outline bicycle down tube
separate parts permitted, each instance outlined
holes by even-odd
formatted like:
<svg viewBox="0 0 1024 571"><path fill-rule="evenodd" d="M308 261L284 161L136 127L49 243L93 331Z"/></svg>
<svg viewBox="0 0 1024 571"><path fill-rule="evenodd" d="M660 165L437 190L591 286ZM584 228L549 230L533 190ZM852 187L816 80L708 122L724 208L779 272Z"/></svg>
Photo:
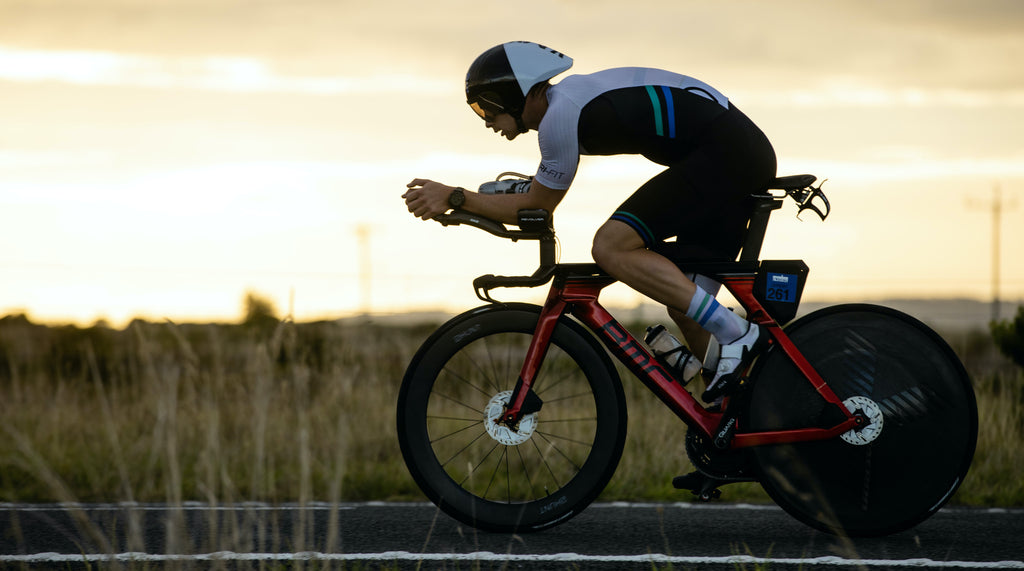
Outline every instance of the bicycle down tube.
<svg viewBox="0 0 1024 571"><path fill-rule="evenodd" d="M502 420L507 425L514 426L523 415L534 411L524 409L535 376L541 365L556 324L562 316L568 314L577 318L597 335L615 356L625 365L682 420L689 425L694 425L710 436L717 430L724 416L723 412L709 412L660 364L648 350L598 302L600 290L616 281L593 264L560 264L556 267L554 280L543 308L517 384ZM744 272L733 274L719 274L725 286L748 309L751 316L769 328L774 342L785 352L823 399L841 411L843 420L831 428L803 428L783 431L736 433L732 439L731 448L828 439L836 437L863 424L863 418L848 411L842 403L752 294L753 274ZM718 267L729 267L728 263Z"/></svg>

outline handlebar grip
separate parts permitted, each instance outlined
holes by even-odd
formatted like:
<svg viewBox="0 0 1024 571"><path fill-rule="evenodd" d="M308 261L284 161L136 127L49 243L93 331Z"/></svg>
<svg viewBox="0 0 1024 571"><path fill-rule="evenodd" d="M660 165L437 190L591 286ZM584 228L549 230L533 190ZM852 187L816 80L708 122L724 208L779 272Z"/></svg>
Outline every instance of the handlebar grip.
<svg viewBox="0 0 1024 571"><path fill-rule="evenodd" d="M490 233L500 236L508 234L509 230L502 224L496 221L478 216L462 210L455 210L448 214L440 214L433 219L445 226L467 224L480 228Z"/></svg>
<svg viewBox="0 0 1024 571"><path fill-rule="evenodd" d="M543 284L550 280L552 276L552 272L545 272L541 275L521 276L503 276L491 274L482 275L474 279L473 283L474 289L479 289L488 290L500 287L535 287Z"/></svg>
<svg viewBox="0 0 1024 571"><path fill-rule="evenodd" d="M502 276L491 274L482 275L474 279L473 286L479 298L488 301L496 301L489 297L489 290L499 288L525 287L530 288L540 286L551 280L555 273L557 265L541 265L533 275L527 276Z"/></svg>

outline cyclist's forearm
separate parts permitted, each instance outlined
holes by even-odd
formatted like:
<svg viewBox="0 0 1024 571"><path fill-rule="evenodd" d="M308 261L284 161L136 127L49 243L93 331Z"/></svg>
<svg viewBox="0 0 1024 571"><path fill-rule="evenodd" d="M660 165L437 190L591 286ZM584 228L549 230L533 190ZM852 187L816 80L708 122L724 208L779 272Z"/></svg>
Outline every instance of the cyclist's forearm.
<svg viewBox="0 0 1024 571"><path fill-rule="evenodd" d="M501 195L487 195L466 191L466 203L463 208L468 211L503 223L516 223L518 210L536 208L534 201L529 197L529 193Z"/></svg>
<svg viewBox="0 0 1024 571"><path fill-rule="evenodd" d="M519 210L538 209L544 209L552 212L564 196L565 191L550 189L534 181L529 192L518 194L500 194L492 195L466 191L466 201L463 208L468 211L504 223L514 224L518 222L518 214Z"/></svg>

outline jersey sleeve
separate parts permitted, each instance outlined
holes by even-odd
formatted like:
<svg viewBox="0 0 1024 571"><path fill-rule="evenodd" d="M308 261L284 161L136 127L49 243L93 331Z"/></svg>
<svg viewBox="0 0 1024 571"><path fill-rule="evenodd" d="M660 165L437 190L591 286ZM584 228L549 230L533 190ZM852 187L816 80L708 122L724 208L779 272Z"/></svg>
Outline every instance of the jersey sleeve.
<svg viewBox="0 0 1024 571"><path fill-rule="evenodd" d="M578 111L575 113L552 106L546 114L538 130L538 143L540 148L541 160L534 179L550 189L565 190L569 188L576 173L579 162L580 152L577 134L578 124Z"/></svg>

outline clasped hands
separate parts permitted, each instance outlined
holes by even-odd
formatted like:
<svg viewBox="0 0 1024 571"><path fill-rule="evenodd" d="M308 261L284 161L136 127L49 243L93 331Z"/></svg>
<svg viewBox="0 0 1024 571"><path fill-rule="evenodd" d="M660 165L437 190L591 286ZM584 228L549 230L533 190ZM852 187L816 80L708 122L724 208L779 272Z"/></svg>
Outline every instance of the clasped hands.
<svg viewBox="0 0 1024 571"><path fill-rule="evenodd" d="M407 184L407 191L401 196L405 201L409 212L415 216L424 220L429 220L446 212L450 209L448 201L449 196L455 187L448 186L438 182L427 179L415 179Z"/></svg>

